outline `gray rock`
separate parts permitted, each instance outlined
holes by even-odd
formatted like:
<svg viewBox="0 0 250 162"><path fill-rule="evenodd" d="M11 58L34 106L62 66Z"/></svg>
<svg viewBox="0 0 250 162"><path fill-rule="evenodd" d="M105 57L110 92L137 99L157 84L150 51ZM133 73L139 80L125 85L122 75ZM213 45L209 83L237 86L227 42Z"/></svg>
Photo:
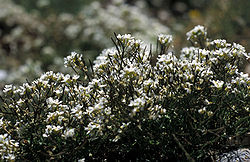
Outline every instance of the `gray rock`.
<svg viewBox="0 0 250 162"><path fill-rule="evenodd" d="M250 162L250 150L248 149L238 149L238 150L227 153L222 154L217 161L218 162Z"/></svg>

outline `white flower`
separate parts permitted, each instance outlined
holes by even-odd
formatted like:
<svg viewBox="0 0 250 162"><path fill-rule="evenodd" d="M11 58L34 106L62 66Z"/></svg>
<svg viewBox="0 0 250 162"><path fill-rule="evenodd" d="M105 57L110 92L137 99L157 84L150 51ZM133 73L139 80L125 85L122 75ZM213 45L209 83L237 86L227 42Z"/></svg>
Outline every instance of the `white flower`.
<svg viewBox="0 0 250 162"><path fill-rule="evenodd" d="M150 79L144 81L143 84L147 86L149 86L155 83L153 79L152 81L151 77Z"/></svg>
<svg viewBox="0 0 250 162"><path fill-rule="evenodd" d="M4 89L3 90L4 93L6 93L13 90L14 86L12 85L5 85Z"/></svg>
<svg viewBox="0 0 250 162"><path fill-rule="evenodd" d="M226 40L220 39L215 39L217 40L212 40L214 41L210 42L210 45L215 46L217 48L223 48L228 47L232 44L227 43Z"/></svg>
<svg viewBox="0 0 250 162"><path fill-rule="evenodd" d="M212 111L208 111L207 114L208 116L212 116L213 114L213 112Z"/></svg>
<svg viewBox="0 0 250 162"><path fill-rule="evenodd" d="M105 108L104 111L106 115L110 115L111 113L111 108L109 107L107 108Z"/></svg>
<svg viewBox="0 0 250 162"><path fill-rule="evenodd" d="M0 134L0 142L8 140L7 139L8 134Z"/></svg>
<svg viewBox="0 0 250 162"><path fill-rule="evenodd" d="M171 44L173 42L173 38L172 35L159 34L158 37L158 41L162 44Z"/></svg>
<svg viewBox="0 0 250 162"><path fill-rule="evenodd" d="M4 159L8 159L8 160L12 161L16 158L15 157L14 155L9 153L9 154L4 156Z"/></svg>
<svg viewBox="0 0 250 162"><path fill-rule="evenodd" d="M131 40L129 39L133 39L135 38L130 35L132 34L123 34L125 35L118 34L117 37L119 39L122 41Z"/></svg>
<svg viewBox="0 0 250 162"><path fill-rule="evenodd" d="M71 78L74 80L77 80L80 76L79 75L75 75Z"/></svg>
<svg viewBox="0 0 250 162"><path fill-rule="evenodd" d="M131 66L128 67L125 67L124 70L125 73L128 74L136 74L137 70L138 72L137 67Z"/></svg>
<svg viewBox="0 0 250 162"><path fill-rule="evenodd" d="M121 137L119 135L115 136L115 138L111 141L116 142L121 138Z"/></svg>
<svg viewBox="0 0 250 162"><path fill-rule="evenodd" d="M85 129L85 130L89 132L86 133L91 135L91 132L96 129L100 129L101 127L102 126L98 123L92 122L91 121Z"/></svg>
<svg viewBox="0 0 250 162"><path fill-rule="evenodd" d="M65 75L62 81L62 82L66 82L70 79L70 75L68 74L66 75Z"/></svg>
<svg viewBox="0 0 250 162"><path fill-rule="evenodd" d="M54 99L51 97L49 97L46 101L48 105L58 105L62 103L62 101L57 100L59 99Z"/></svg>
<svg viewBox="0 0 250 162"><path fill-rule="evenodd" d="M222 88L223 84L224 86L224 81L216 80L217 81L213 80L211 82L213 83L214 87L218 88L218 89Z"/></svg>
<svg viewBox="0 0 250 162"><path fill-rule="evenodd" d="M159 64L160 62L164 62L164 63L168 64L174 61L177 61L176 55L175 57L172 52L167 53L169 54L164 54L159 56L158 59Z"/></svg>
<svg viewBox="0 0 250 162"><path fill-rule="evenodd" d="M71 128L73 129L68 129L64 131L64 136L65 138L72 137L74 136L75 132L75 128Z"/></svg>
<svg viewBox="0 0 250 162"><path fill-rule="evenodd" d="M146 101L144 101L146 100L142 98L138 98L134 100L131 100L129 105L127 106L140 106L144 105Z"/></svg>
<svg viewBox="0 0 250 162"><path fill-rule="evenodd" d="M188 94L191 94L191 88L184 88Z"/></svg>
<svg viewBox="0 0 250 162"><path fill-rule="evenodd" d="M214 102L211 102L207 99L205 99L205 103L206 105L210 105Z"/></svg>
<svg viewBox="0 0 250 162"><path fill-rule="evenodd" d="M206 107L203 108L198 110L198 111L200 114L204 114L206 111Z"/></svg>
<svg viewBox="0 0 250 162"><path fill-rule="evenodd" d="M62 94L63 90L62 88L58 88L58 89L54 91L57 95L58 95Z"/></svg>
<svg viewBox="0 0 250 162"><path fill-rule="evenodd" d="M79 159L78 162L85 162L85 158L81 159Z"/></svg>
<svg viewBox="0 0 250 162"><path fill-rule="evenodd" d="M196 38L198 37L196 36L202 36L206 37L207 35L207 31L205 27L200 25L198 25L194 27L191 31L187 32L186 36L187 34L187 40L191 40L193 37Z"/></svg>
<svg viewBox="0 0 250 162"><path fill-rule="evenodd" d="M72 67L70 66L75 67L77 66L76 63L77 62L82 61L82 55L75 52L71 52L71 55L70 55L65 58L64 59L64 63L65 67Z"/></svg>
<svg viewBox="0 0 250 162"><path fill-rule="evenodd" d="M0 127L3 127L4 122L3 121L3 116L0 120Z"/></svg>

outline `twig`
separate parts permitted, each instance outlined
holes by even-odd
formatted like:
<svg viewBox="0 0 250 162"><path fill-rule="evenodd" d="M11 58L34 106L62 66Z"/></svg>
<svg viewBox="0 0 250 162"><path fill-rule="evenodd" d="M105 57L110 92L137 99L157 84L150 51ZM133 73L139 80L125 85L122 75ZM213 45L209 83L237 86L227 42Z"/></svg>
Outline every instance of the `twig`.
<svg viewBox="0 0 250 162"><path fill-rule="evenodd" d="M183 151L184 152L186 157L187 157L188 161L192 162L196 162L195 161L188 153L185 149L184 146L183 146L175 135L176 134L172 134L173 137L176 142Z"/></svg>

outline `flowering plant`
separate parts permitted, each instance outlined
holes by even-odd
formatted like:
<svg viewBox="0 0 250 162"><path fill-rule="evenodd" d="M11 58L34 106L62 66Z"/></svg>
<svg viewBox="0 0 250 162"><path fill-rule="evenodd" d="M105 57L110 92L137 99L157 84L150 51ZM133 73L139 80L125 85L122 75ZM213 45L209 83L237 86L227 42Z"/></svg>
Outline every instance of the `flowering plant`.
<svg viewBox="0 0 250 162"><path fill-rule="evenodd" d="M250 80L248 76L238 70L242 60L250 57L241 45L235 43L231 44L223 40L208 40L205 27L199 26L187 33L188 39L195 46L183 48L179 59L174 53L168 51L173 41L172 36L159 34L158 39L158 49L154 53L152 48L129 34L122 35L118 34L112 41L116 44L113 48L104 50L88 69L81 54L73 53L64 59L65 66L70 67L75 71L76 75L48 72L44 74L38 79L30 83L26 83L17 88L11 85L6 85L3 91L1 113L0 144L0 152L3 159L32 160L36 159L49 160L106 160L114 159L119 160L191 160L215 159L223 151L230 150L237 146L228 145L229 138L243 134L249 131L249 96Z"/></svg>

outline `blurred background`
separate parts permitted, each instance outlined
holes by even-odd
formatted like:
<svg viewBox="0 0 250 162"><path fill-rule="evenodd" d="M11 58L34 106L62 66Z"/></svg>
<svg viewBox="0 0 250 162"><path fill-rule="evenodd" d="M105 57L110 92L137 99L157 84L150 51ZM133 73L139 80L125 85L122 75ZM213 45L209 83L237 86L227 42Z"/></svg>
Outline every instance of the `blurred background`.
<svg viewBox="0 0 250 162"><path fill-rule="evenodd" d="M86 60L93 60L104 48L113 47L111 38L114 32L123 34L129 33L147 43L155 44L158 34L162 33L167 34L172 34L174 37L174 44L177 55L180 49L188 45L185 34L196 25L205 25L208 29L209 38L215 39L219 38L238 43L244 46L249 53L250 49L250 0L34 0L0 0L0 90L6 84L21 84L27 80L31 81L46 71L52 70L56 72L71 72L63 67L63 57L68 56L72 50L81 53Z"/></svg>

